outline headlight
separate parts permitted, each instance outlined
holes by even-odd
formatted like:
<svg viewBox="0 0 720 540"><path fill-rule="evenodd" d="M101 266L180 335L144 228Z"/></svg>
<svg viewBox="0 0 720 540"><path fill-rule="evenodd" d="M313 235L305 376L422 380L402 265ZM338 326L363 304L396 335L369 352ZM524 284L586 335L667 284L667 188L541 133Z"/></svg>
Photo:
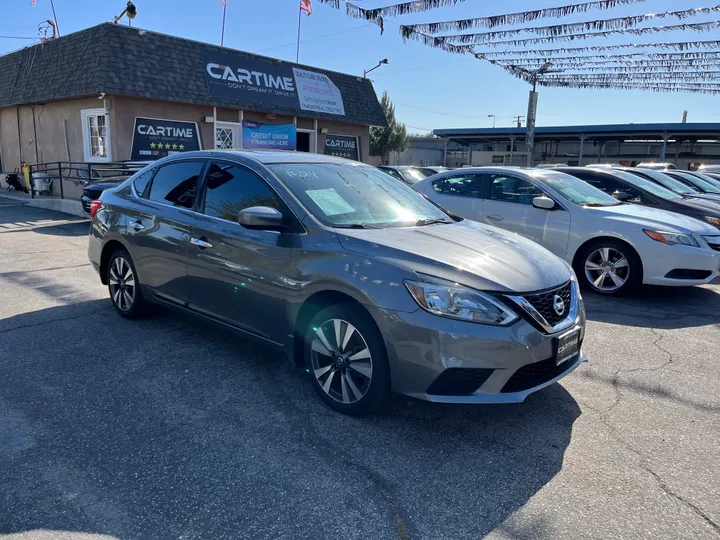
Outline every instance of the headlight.
<svg viewBox="0 0 720 540"><path fill-rule="evenodd" d="M505 325L514 321L518 318L516 314L487 295L475 290L448 281L433 279L429 282L419 282L406 280L405 284L409 292L421 307L433 314L445 317L483 324L494 325Z"/></svg>
<svg viewBox="0 0 720 540"><path fill-rule="evenodd" d="M704 216L704 219L711 224L715 226L720 227L720 218L709 216Z"/></svg>
<svg viewBox="0 0 720 540"><path fill-rule="evenodd" d="M670 245L681 245L699 247L699 245L696 239L690 235L674 233L670 233L648 230L644 229L644 232L651 238L656 241Z"/></svg>

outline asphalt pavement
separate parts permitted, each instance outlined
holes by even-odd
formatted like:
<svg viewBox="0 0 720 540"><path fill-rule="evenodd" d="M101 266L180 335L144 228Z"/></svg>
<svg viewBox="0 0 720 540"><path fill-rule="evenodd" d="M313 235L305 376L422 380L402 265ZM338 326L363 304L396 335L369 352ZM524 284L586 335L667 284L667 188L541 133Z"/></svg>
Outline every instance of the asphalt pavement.
<svg viewBox="0 0 720 540"><path fill-rule="evenodd" d="M0 539L296 539L437 539L720 538L720 286L647 290L633 298L609 299L586 294L589 322L584 349L591 360L562 381L515 405L462 407L413 402L397 396L387 412L357 419L334 413L317 398L305 373L262 346L189 317L160 310L152 318L129 322L116 315L86 255L87 221L0 197Z"/></svg>

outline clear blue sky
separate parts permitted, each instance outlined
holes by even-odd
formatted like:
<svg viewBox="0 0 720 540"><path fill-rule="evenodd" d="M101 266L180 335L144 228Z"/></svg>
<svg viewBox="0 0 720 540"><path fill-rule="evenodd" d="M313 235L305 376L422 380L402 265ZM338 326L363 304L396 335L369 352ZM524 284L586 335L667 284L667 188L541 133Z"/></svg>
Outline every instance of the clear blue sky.
<svg viewBox="0 0 720 540"><path fill-rule="evenodd" d="M386 89L396 106L398 118L407 124L410 132L452 127L490 127L489 113L497 115L498 126L510 126L513 115L526 114L528 86L498 68L469 56L457 56L410 41L405 44L399 35L399 23L427 22L489 15L570 4L582 0L467 0L465 4L387 20L385 34L381 36L377 26L347 17L343 9L339 11L315 1L313 15L302 19L301 63L359 75L385 57L391 63L370 74L379 96ZM720 121L720 96L632 91L602 91L546 88L541 90L537 125L681 121L682 111L688 109L690 122ZM228 0L225 46L294 61L299 0ZM219 43L222 9L217 0L135 0L139 13L133 26L203 41ZM60 32L64 34L110 20L124 8L125 0L55 0ZM29 0L1 0L0 5L0 35L35 36L38 22L52 17L50 0L38 0L34 8ZM570 22L717 5L716 0L649 0L634 5L566 17L562 22ZM663 33L645 37L615 37L611 39L577 41L574 45L665 41L720 40L720 30L709 33ZM12 51L31 42L0 37L0 53ZM397 0L360 0L359 4L370 7L392 4ZM719 19L714 17L696 17L687 22L701 22ZM533 24L539 25L555 24L556 19L544 19ZM676 19L666 19L657 24L678 24ZM532 48L555 48L554 43Z"/></svg>

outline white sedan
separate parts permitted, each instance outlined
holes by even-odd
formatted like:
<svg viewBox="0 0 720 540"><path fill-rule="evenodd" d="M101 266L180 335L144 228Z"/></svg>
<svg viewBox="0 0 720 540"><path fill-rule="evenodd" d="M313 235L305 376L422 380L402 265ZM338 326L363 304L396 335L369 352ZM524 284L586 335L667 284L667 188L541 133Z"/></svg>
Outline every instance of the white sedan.
<svg viewBox="0 0 720 540"><path fill-rule="evenodd" d="M457 215L518 233L537 242L572 265L581 281L597 293L616 294L627 292L643 284L679 286L706 284L720 274L720 231L698 220L666 211L621 202L585 182L559 171L494 167L481 167L457 170L432 176L412 186L444 208Z"/></svg>

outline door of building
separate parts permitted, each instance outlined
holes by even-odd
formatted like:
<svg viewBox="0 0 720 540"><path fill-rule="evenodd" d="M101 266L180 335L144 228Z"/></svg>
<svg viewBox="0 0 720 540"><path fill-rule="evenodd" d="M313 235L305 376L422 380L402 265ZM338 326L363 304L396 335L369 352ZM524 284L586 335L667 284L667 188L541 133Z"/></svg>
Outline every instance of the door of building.
<svg viewBox="0 0 720 540"><path fill-rule="evenodd" d="M217 122L215 126L215 149L227 150L232 149L240 149L242 145L241 140L242 133L241 128L241 124Z"/></svg>

